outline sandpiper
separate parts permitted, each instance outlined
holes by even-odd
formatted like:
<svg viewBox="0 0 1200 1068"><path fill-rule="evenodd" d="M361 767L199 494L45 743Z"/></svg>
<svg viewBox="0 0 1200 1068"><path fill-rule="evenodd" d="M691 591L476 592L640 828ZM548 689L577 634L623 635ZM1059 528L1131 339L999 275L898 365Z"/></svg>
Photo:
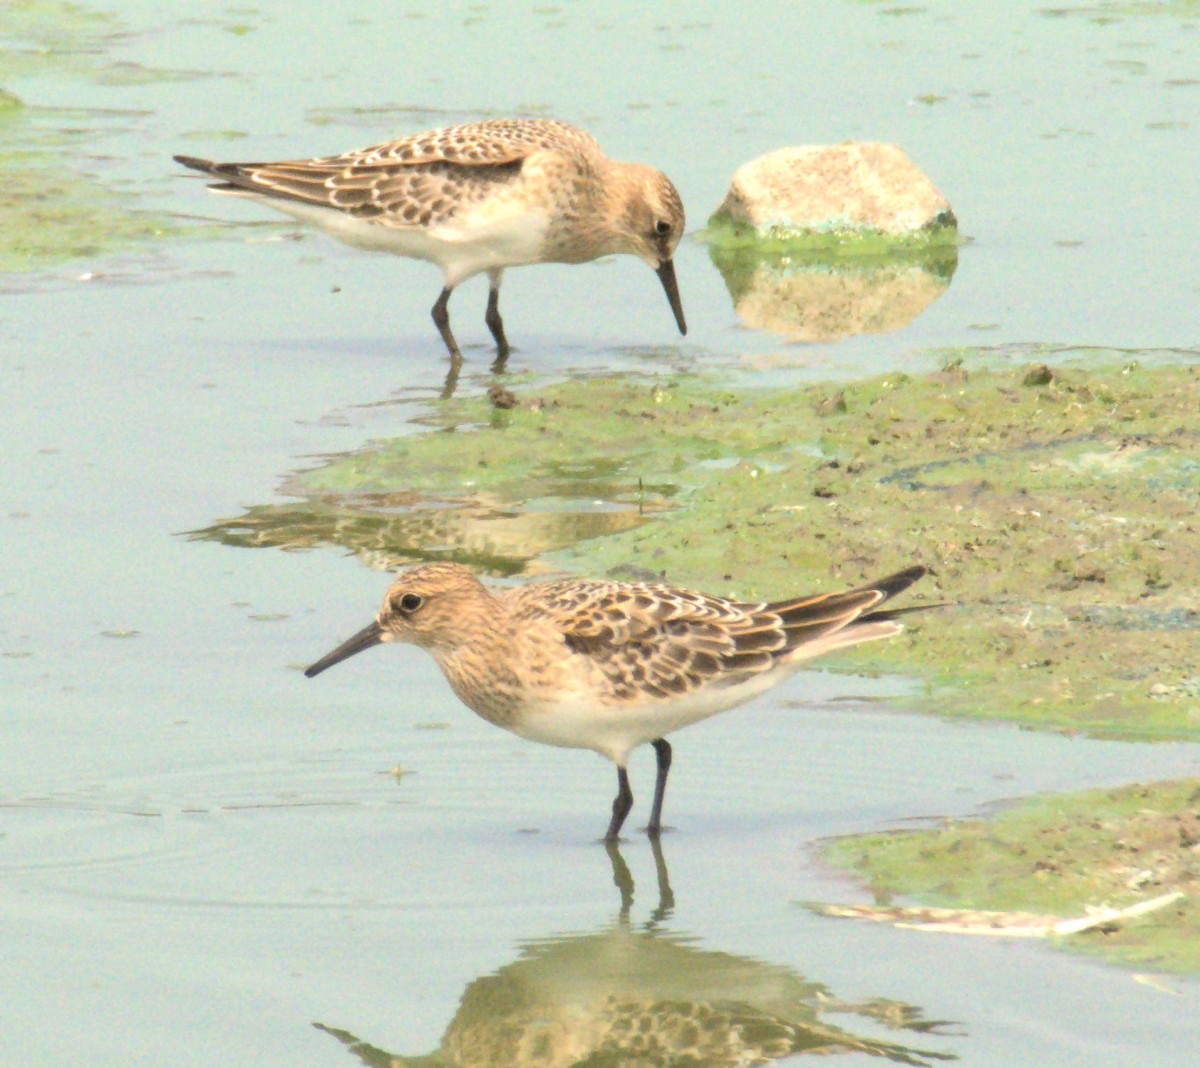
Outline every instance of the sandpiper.
<svg viewBox="0 0 1200 1068"><path fill-rule="evenodd" d="M648 832L656 836L662 829L662 806L672 754L666 734L747 701L796 672L805 660L833 650L894 635L902 629L897 616L933 605L879 611L879 606L925 575L925 568L916 565L860 588L769 603L744 603L688 590L650 584L570 579L490 591L466 568L455 563L437 561L402 572L390 586L376 620L305 670L308 677L381 642L409 642L432 654L458 697L483 718L526 739L557 746L591 749L615 762L619 785L605 839L616 840L633 801L626 768L631 751L648 741L656 750L657 776Z"/></svg>
<svg viewBox="0 0 1200 1068"><path fill-rule="evenodd" d="M484 271L491 281L485 320L496 342L499 362L510 352L497 302L502 273L506 267L545 262L580 263L618 252L639 256L658 273L681 333L687 333L672 257L684 230L685 214L678 192L663 172L644 164L609 160L592 135L554 119L497 119L443 128L333 156L279 162L220 163L180 154L174 160L221 180L208 188L220 193L247 196L311 224L354 246L430 261L442 267L445 283L431 313L454 363L462 357L449 324L448 301L456 285Z"/></svg>

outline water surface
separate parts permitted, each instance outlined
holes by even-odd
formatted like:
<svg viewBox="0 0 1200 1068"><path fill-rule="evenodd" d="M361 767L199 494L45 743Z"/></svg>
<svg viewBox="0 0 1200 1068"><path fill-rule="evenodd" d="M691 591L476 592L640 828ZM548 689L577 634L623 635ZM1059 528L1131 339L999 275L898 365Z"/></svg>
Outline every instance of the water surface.
<svg viewBox="0 0 1200 1068"><path fill-rule="evenodd" d="M780 144L876 137L901 143L950 198L967 239L949 287L903 329L826 344L798 345L742 325L702 243L681 245L678 274L692 332L680 342L654 277L634 260L512 271L504 304L517 372L737 368L764 383L937 363L945 346L1057 342L1131 348L1196 346L1197 17L1190 4L1064 7L978 2L912 8L837 2L730 9L720 5L350 5L189 5L131 1L111 8L20 5L0 79L25 105L0 127L6 168L45 168L122 212L151 212L162 237L90 222L96 247L30 257L0 279L5 476L0 487L0 919L5 1016L0 1059L15 1064L356 1063L345 1035L398 1055L435 1051L479 981L621 935L621 897L599 835L614 785L612 770L589 754L533 748L480 722L456 704L432 663L414 650L384 650L311 683L297 669L369 618L385 578L338 552L253 551L179 536L269 499L294 469L399 432L443 383L445 354L427 316L439 282L427 266L360 254L272 222L256 207L210 199L168 161L172 152L258 158L331 152L444 121L515 112L554 114L587 125L616 156L654 161L674 177L699 228L739 162ZM977 810L1003 797L1197 772L1197 747L1122 745L894 715L885 699L910 684L814 674L679 738L663 852L676 904L657 921L669 944L826 993L845 1009L805 1010L856 1038L957 1055L971 1065L1185 1063L1196 1045L1197 985L1172 979L1170 994L1115 969L1032 946L940 938L812 917L795 902L860 893L817 865L809 848L819 837ZM465 286L452 306L469 365L460 389L488 383L482 283ZM660 902L650 846L634 835L621 851L636 885L627 923L642 931ZM897 1029L849 1008L874 1002L915 1006L909 1020L954 1022L931 1033ZM643 817L652 765L642 753L632 769Z"/></svg>

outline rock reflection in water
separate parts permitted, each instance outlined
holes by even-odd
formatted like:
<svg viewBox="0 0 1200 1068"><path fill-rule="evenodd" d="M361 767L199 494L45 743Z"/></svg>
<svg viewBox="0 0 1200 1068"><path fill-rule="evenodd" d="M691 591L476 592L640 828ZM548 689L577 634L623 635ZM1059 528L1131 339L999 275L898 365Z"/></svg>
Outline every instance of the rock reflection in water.
<svg viewBox="0 0 1200 1068"><path fill-rule="evenodd" d="M864 333L884 333L898 330L914 319L947 290L957 264L957 249L952 245L889 258L803 255L710 246L710 256L724 278L738 316L744 326L783 335L790 341L826 342Z"/></svg>
<svg viewBox="0 0 1200 1068"><path fill-rule="evenodd" d="M867 1016L889 1027L936 1034L939 1023L923 1020L913 1006L881 1000L864 1003L837 1002L821 984L808 981L787 967L699 947L695 937L665 929L674 902L661 846L653 840L660 902L643 925L630 923L634 881L615 843L608 848L622 903L617 922L595 934L567 936L528 943L516 961L469 984L436 1052L415 1056L392 1054L363 1041L350 1032L320 1023L314 1025L341 1041L363 1064L379 1068L497 1068L567 1068L723 1068L767 1064L802 1053L861 1052L911 1066L956 1059L954 1055L859 1036L821 1019L830 1012Z"/></svg>

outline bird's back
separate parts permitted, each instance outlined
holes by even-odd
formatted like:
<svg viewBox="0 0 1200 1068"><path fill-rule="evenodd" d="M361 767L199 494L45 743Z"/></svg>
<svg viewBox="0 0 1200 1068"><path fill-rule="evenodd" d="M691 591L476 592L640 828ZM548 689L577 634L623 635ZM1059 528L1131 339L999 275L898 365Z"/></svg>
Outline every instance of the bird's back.
<svg viewBox="0 0 1200 1068"><path fill-rule="evenodd" d="M538 151L553 150L575 153L588 157L603 157L603 150L596 139L584 131L560 120L547 118L517 119L504 118L484 120L441 128L307 162L338 166L389 163L416 166L438 163L450 163L468 167L501 165L523 159Z"/></svg>

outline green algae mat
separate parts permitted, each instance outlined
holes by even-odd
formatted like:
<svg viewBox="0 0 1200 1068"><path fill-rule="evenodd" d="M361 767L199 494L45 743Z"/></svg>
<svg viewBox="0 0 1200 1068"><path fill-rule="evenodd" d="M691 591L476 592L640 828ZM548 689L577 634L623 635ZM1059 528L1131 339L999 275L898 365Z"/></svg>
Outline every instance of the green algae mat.
<svg viewBox="0 0 1200 1068"><path fill-rule="evenodd" d="M1175 972L1200 973L1200 778L1030 799L988 820L956 820L929 830L849 837L835 841L824 850L828 860L861 873L878 900L888 901L896 894L910 895L929 905L1074 914L1102 904L1118 908L1176 893L1180 896L1164 908L1122 923L1103 923L1085 932L1058 939L1064 947L1100 955L1128 965Z"/></svg>
<svg viewBox="0 0 1200 1068"><path fill-rule="evenodd" d="M259 506L195 534L234 543L298 548L337 543L385 566L438 556L456 558L498 575L562 569L580 574L649 577L753 600L854 584L915 562L931 568L908 601L948 601L950 606L914 618L902 637L830 660L854 670L901 670L926 680L911 704L921 710L1126 738L1189 738L1200 735L1200 571L1200 449L1200 367L1182 364L967 370L955 361L939 372L774 390L740 390L700 377L601 377L514 387L513 408L496 408L487 397L439 401L424 419L427 430L380 442L292 477L282 489L299 502Z"/></svg>

